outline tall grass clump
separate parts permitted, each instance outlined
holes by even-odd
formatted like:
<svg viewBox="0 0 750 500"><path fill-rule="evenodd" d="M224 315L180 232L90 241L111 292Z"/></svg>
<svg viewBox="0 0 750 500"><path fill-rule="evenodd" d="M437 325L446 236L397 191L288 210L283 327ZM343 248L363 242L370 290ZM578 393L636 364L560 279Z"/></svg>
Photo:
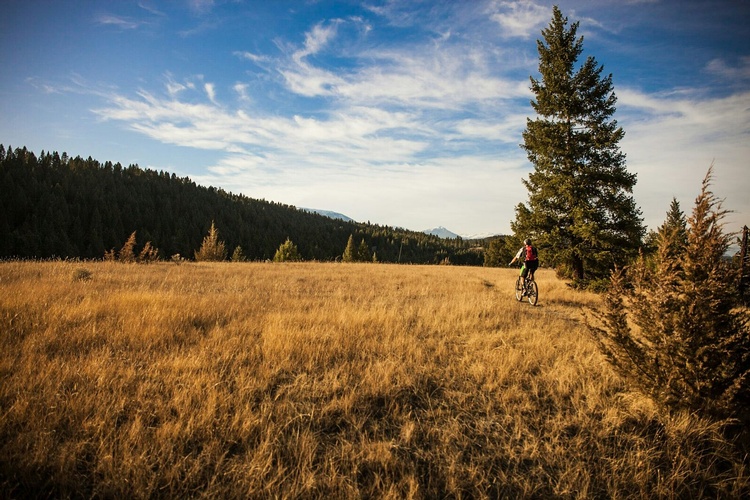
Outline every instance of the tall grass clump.
<svg viewBox="0 0 750 500"><path fill-rule="evenodd" d="M658 251L653 259L641 257L627 273L619 272L612 277L612 287L606 298L606 307L600 315L604 327L593 327L594 337L607 357L628 380L669 409L695 411L712 417L740 419L746 425L750 424L750 332L747 309L738 307L737 269L724 257L732 237L724 233L722 220L727 213L710 189L711 168L703 181L702 188L687 224L675 215L680 213L673 204L670 216L658 233Z"/></svg>
<svg viewBox="0 0 750 500"><path fill-rule="evenodd" d="M689 414L663 415L648 397L629 391L598 351L581 320L581 308L597 306L599 296L570 289L547 269L536 272L541 295L537 308L516 302L513 291L516 273L508 269L320 263L155 263L145 267L107 262L86 263L96 278L86 282L70 280L79 262L4 262L0 270L0 498L540 498L569 497L689 498L710 497L739 498L748 492L747 468L712 422Z"/></svg>

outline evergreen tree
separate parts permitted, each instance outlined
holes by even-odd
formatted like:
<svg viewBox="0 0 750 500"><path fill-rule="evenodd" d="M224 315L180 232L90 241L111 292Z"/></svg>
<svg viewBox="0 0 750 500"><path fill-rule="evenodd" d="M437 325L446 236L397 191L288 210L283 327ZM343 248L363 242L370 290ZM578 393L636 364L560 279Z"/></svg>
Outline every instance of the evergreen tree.
<svg viewBox="0 0 750 500"><path fill-rule="evenodd" d="M490 241L484 253L484 267L501 267L511 259L503 259L505 243L503 238L496 238Z"/></svg>
<svg viewBox="0 0 750 500"><path fill-rule="evenodd" d="M196 261L222 261L226 259L227 255L227 250L224 242L219 239L218 232L213 221L212 222L208 235L204 238L200 249L194 253Z"/></svg>
<svg viewBox="0 0 750 500"><path fill-rule="evenodd" d="M665 221L657 230L656 240L658 247L666 249L668 258L673 259L677 259L683 252L688 243L688 239L687 222L678 202L675 197L673 198Z"/></svg>
<svg viewBox="0 0 750 500"><path fill-rule="evenodd" d="M101 255L105 250L103 239L103 231L101 215L97 207L95 208L90 219L89 227L87 253L91 257Z"/></svg>
<svg viewBox="0 0 750 500"><path fill-rule="evenodd" d="M246 261L246 258L241 247L241 246L238 245L234 250L230 260L233 262L242 262Z"/></svg>
<svg viewBox="0 0 750 500"><path fill-rule="evenodd" d="M359 246L357 250L357 261L362 262L368 262L372 261L372 256L370 252L370 249L363 238L361 241Z"/></svg>
<svg viewBox="0 0 750 500"><path fill-rule="evenodd" d="M357 261L357 248L355 247L353 235L350 235L345 249L342 258L343 262L353 262Z"/></svg>
<svg viewBox="0 0 750 500"><path fill-rule="evenodd" d="M578 22L570 24L555 5L551 24L542 31L543 39L538 41L540 81L531 77L531 88L536 98L531 104L537 115L535 119L528 118L522 146L535 170L523 182L529 193L528 205L518 204L512 228L517 238L531 237L539 247L548 248L552 263L563 277L571 277L578 283L606 276L613 265L625 262L637 253L644 231L639 211L631 195L637 177L625 169L625 156L618 147L624 133L612 117L615 111L616 96L613 91L612 75L602 76L603 67L591 56L577 69L577 61L583 50L583 37L577 37Z"/></svg>
<svg viewBox="0 0 750 500"><path fill-rule="evenodd" d="M605 300L605 309L597 314L602 325L590 328L603 352L624 377L668 407L703 411L718 417L734 416L750 423L750 326L747 314L737 307L736 270L722 257L728 249L731 238L723 233L722 219L726 214L719 201L709 189L711 174L710 169L687 225L685 242L680 241L679 231L667 230L660 234L657 259L654 266L649 266L644 258L639 259L626 279L621 271L613 276L612 287ZM678 217L670 222L680 226Z"/></svg>
<svg viewBox="0 0 750 500"><path fill-rule="evenodd" d="M296 262L302 260L301 256L298 251L297 247L288 237L285 242L280 245L274 256L274 262Z"/></svg>

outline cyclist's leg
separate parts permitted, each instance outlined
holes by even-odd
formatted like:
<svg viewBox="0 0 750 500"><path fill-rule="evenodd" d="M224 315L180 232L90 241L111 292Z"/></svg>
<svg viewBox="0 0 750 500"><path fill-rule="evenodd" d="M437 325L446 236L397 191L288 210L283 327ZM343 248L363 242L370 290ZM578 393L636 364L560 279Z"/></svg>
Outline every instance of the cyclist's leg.
<svg viewBox="0 0 750 500"><path fill-rule="evenodd" d="M535 272L537 270L538 266L538 262L536 259L535 261L531 261L525 265L527 265L529 272L529 280L532 281L534 280Z"/></svg>

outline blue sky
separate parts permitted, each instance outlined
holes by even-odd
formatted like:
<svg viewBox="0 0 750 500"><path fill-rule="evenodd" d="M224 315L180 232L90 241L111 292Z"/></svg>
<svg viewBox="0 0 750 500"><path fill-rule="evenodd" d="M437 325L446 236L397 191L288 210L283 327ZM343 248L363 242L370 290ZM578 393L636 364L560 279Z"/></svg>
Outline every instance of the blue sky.
<svg viewBox="0 0 750 500"><path fill-rule="evenodd" d="M302 207L334 210L358 220L419 230L442 225L461 235L508 233L516 204L528 198L521 181L533 169L519 145L527 117L532 116L529 76L538 76L536 41L550 20L553 3L538 0L394 1L151 0L131 1L58 1L6 0L0 44L0 143L61 152L171 172L233 192ZM615 117L627 133L621 144L629 169L639 176L634 196L650 229L662 223L674 195L688 214L710 163L715 163L713 190L733 212L726 220L731 231L750 223L750 6L749 0L562 0L556 3L571 21L579 21L586 56L592 55L612 75L618 102Z"/></svg>

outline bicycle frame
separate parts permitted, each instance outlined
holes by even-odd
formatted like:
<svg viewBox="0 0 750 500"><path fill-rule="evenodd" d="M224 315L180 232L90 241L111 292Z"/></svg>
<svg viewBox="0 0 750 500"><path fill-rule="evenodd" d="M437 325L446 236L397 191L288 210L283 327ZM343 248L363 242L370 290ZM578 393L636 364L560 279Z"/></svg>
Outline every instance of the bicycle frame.
<svg viewBox="0 0 750 500"><path fill-rule="evenodd" d="M515 290L516 299L520 302L525 296L531 305L536 305L538 300L538 287L533 277L526 278L521 275L517 278Z"/></svg>

